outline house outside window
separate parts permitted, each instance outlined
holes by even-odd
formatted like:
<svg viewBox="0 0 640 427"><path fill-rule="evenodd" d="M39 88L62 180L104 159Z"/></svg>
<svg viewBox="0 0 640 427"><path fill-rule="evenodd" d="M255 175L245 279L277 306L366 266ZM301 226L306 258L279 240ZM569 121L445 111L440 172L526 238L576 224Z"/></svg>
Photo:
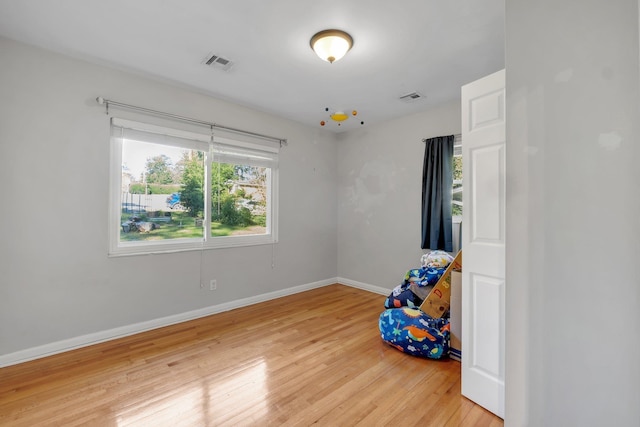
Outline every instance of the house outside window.
<svg viewBox="0 0 640 427"><path fill-rule="evenodd" d="M252 245L273 243L277 241L277 208L278 146L247 138L194 132L116 118L111 120L110 255L127 255Z"/></svg>

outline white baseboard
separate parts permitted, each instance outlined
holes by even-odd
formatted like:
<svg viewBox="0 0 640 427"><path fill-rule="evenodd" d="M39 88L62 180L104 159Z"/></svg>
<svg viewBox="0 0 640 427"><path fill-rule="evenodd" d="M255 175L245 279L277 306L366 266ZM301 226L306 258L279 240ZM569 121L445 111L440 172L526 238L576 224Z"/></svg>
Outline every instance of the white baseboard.
<svg viewBox="0 0 640 427"><path fill-rule="evenodd" d="M391 293L392 289L389 289L381 287L360 282L345 278L339 277L335 279L338 283L356 288L365 290L382 295L387 296Z"/></svg>
<svg viewBox="0 0 640 427"><path fill-rule="evenodd" d="M245 298L170 316L98 332L55 342L7 354L0 356L0 368L25 362L84 347L95 344L112 340L163 327L235 309L282 297L333 284L337 282L337 278L329 279Z"/></svg>

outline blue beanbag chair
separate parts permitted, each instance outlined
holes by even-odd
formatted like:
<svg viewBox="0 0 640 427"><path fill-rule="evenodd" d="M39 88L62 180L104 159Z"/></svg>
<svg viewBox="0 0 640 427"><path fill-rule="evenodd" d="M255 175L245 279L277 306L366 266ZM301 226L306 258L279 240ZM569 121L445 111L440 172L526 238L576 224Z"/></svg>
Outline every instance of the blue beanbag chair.
<svg viewBox="0 0 640 427"><path fill-rule="evenodd" d="M379 317L379 327L382 340L401 351L416 356L437 359L449 354L450 343L449 320L443 318L435 319L418 309L404 307L385 310Z"/></svg>
<svg viewBox="0 0 640 427"><path fill-rule="evenodd" d="M447 268L430 268L411 269L407 272L402 283L394 288L389 296L384 300L384 308L390 308L409 307L411 308L420 306L424 301L410 290L410 285L414 283L419 286L430 290L438 281Z"/></svg>
<svg viewBox="0 0 640 427"><path fill-rule="evenodd" d="M410 288L410 283L404 283L394 288L391 294L385 299L384 304L384 308L392 308L409 307L411 308L420 306L423 300L416 295Z"/></svg>

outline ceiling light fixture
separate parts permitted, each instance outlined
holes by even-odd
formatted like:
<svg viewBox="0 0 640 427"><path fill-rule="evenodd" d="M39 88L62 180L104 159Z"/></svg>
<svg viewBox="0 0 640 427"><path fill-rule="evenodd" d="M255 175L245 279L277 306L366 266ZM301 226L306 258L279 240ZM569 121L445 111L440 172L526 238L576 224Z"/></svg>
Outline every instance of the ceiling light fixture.
<svg viewBox="0 0 640 427"><path fill-rule="evenodd" d="M319 31L310 39L310 46L321 59L331 63L340 59L350 50L353 45L353 39L349 34L343 31L334 29Z"/></svg>

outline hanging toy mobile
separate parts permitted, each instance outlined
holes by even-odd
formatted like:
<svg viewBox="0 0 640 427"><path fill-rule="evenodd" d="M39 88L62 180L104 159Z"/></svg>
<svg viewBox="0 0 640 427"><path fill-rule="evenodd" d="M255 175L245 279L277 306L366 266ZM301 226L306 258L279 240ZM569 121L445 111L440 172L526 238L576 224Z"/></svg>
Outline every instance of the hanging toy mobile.
<svg viewBox="0 0 640 427"><path fill-rule="evenodd" d="M336 122L338 126L341 126L341 122L347 120L350 116L342 111L336 111L334 112L329 114L329 118ZM359 113L355 110L352 110L351 115L351 116L355 117ZM326 122L323 120L321 120L320 123L321 126L325 126ZM328 107L326 107L324 111L328 112L330 111ZM364 121L361 121L360 124L364 126Z"/></svg>

